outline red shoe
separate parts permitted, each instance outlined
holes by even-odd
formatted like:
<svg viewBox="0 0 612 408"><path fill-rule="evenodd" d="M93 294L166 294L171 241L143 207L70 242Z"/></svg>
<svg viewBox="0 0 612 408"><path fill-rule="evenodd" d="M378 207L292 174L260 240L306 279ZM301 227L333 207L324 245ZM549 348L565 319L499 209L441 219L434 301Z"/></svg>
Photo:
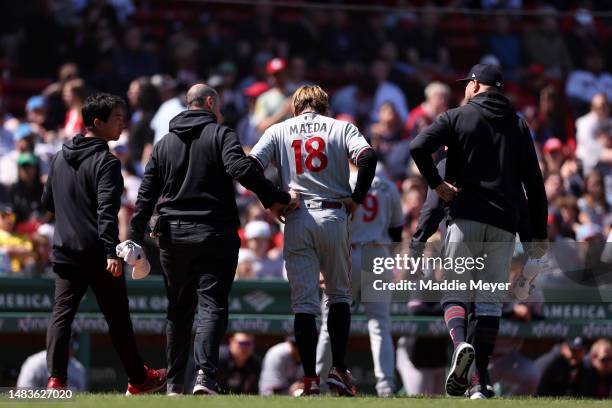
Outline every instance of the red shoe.
<svg viewBox="0 0 612 408"><path fill-rule="evenodd" d="M301 396L320 396L320 376L315 377L304 377L303 382L304 384L304 388Z"/></svg>
<svg viewBox="0 0 612 408"><path fill-rule="evenodd" d="M147 374L147 378L143 384L137 385L129 383L127 388L126 395L135 395L147 393L152 393L158 391L166 386L166 369L160 369L156 370L152 369L145 365L144 368Z"/></svg>
<svg viewBox="0 0 612 408"><path fill-rule="evenodd" d="M335 367L332 367L329 373L328 378L326 381L330 388L336 392L338 396L342 396L353 397L357 394L357 390L353 382L354 381L351 375L349 370L341 371Z"/></svg>
<svg viewBox="0 0 612 408"><path fill-rule="evenodd" d="M63 389L67 388L67 384L65 380L61 380L61 379L57 377L51 376L48 380L47 385L47 389Z"/></svg>

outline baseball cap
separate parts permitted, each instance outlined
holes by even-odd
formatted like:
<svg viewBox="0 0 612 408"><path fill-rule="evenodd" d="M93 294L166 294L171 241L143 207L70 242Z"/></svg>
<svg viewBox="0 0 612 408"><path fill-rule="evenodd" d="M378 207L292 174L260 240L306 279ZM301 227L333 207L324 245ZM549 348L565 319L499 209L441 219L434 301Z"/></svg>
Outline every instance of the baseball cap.
<svg viewBox="0 0 612 408"><path fill-rule="evenodd" d="M272 234L271 233L270 225L266 222L262 221L251 221L246 225L245 230L245 237L248 241L250 239L261 238L270 238Z"/></svg>
<svg viewBox="0 0 612 408"><path fill-rule="evenodd" d="M36 133L33 127L30 125L26 123L21 123L14 132L13 135L13 139L14 141L21 140Z"/></svg>
<svg viewBox="0 0 612 408"><path fill-rule="evenodd" d="M254 83L245 89L244 92L245 96L250 97L257 97L265 92L270 88L268 83L266 82L260 81Z"/></svg>
<svg viewBox="0 0 612 408"><path fill-rule="evenodd" d="M266 65L266 73L269 75L273 75L285 70L287 66L287 64L285 60L281 58L274 58L270 60L269 60Z"/></svg>
<svg viewBox="0 0 612 408"><path fill-rule="evenodd" d="M490 64L477 64L472 67L467 77L457 80L459 82L466 82L474 80L486 85L492 86L501 89L503 86L503 79L502 74L498 67Z"/></svg>
<svg viewBox="0 0 612 408"><path fill-rule="evenodd" d="M43 108L45 107L45 100L43 96L41 95L37 95L29 98L26 104L26 111L30 111Z"/></svg>
<svg viewBox="0 0 612 408"><path fill-rule="evenodd" d="M18 166L26 166L24 165L36 166L38 163L38 158L32 153L28 152L26 153L22 153L18 155L17 162Z"/></svg>
<svg viewBox="0 0 612 408"><path fill-rule="evenodd" d="M563 146L563 144L560 139L554 137L549 139L544 143L543 150L544 153L549 153L554 151L558 151L562 150Z"/></svg>

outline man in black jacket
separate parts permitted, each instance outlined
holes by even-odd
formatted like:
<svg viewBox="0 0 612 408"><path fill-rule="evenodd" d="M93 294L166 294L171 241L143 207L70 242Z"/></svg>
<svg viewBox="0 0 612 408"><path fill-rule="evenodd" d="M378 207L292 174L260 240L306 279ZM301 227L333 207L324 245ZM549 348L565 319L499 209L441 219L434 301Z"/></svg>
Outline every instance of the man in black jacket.
<svg viewBox="0 0 612 408"><path fill-rule="evenodd" d="M125 126L125 104L120 98L107 94L97 94L87 99L82 109L83 122L87 130L85 135L77 135L63 146L61 151L51 161L48 179L43 192L42 201L44 207L55 215L55 229L53 243L55 282L55 296L52 318L47 331L47 357L50 376L48 383L49 388L66 387L67 370L71 325L81 300L87 289L91 287L108 324L110 336L129 377L127 395L155 391L165 386L165 370L152 370L144 364L137 350L131 321L122 261L115 254L115 248L118 243L118 220L123 184L119 160L110 153L107 142L118 139Z"/></svg>
<svg viewBox="0 0 612 408"><path fill-rule="evenodd" d="M234 131L218 124L222 120L219 96L213 88L203 84L195 84L187 94L188 109L171 120L169 133L156 144L145 171L130 229L130 239L138 244L142 243L146 225L155 210L159 214L153 231L157 234L168 299L167 325L168 395L184 392L183 376L187 359L195 311L197 305L197 316L194 357L198 373L193 394L216 394L220 392L217 380L219 345L228 324L228 296L234 279L240 242L237 232L239 224L233 179L257 194L263 205L278 215L291 200L291 196L277 188L265 178L258 165L245 155Z"/></svg>
<svg viewBox="0 0 612 408"><path fill-rule="evenodd" d="M503 82L500 70L490 65L480 64L473 67L467 78L460 80L466 82L465 95L467 102L464 106L445 112L429 127L415 138L410 147L415 162L430 186L447 205L449 220L444 256L452 259L486 257L485 268L477 271L479 280L498 283L507 282L518 224L522 195L526 193L533 241L541 242L546 239L547 203L542 177L529 129L524 121L517 116L509 101L501 92ZM487 365L495 344L501 313L501 297L480 289L474 294L465 291L446 293L443 299L445 318L455 348L451 369L446 381L446 390L449 395L463 395L470 385L468 377L469 368L476 359L476 372L470 392L472 398L485 398L491 394L487 391L488 379ZM481 329L474 337L474 347L466 341L466 328L467 304L472 301ZM448 146L445 178L441 178L430 155L443 146ZM527 248L532 258L541 258L544 245ZM462 278L458 272L447 270L446 279Z"/></svg>

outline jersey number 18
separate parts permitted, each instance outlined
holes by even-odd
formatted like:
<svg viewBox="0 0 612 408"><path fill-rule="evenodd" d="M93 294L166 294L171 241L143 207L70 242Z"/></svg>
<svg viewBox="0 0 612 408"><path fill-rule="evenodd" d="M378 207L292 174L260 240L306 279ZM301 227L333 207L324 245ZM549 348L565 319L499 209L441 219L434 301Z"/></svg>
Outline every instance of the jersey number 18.
<svg viewBox="0 0 612 408"><path fill-rule="evenodd" d="M307 140L304 145L307 153L306 159L304 164L309 171L314 172L319 172L326 168L329 160L325 154L325 141L318 135ZM302 154L302 139L295 139L291 145L294 150L295 155L296 171L298 175L303 173ZM316 166L314 161L315 157L319 162ZM315 146L312 145L316 142Z"/></svg>

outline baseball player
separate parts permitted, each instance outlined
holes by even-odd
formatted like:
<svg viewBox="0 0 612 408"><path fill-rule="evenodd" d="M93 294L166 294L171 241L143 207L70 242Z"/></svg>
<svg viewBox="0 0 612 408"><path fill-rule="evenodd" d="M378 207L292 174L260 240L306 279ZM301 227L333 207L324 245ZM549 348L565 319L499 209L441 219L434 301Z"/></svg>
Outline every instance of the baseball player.
<svg viewBox="0 0 612 408"><path fill-rule="evenodd" d="M354 125L325 116L329 106L327 94L318 86L305 85L294 93L292 100L293 117L268 128L250 154L265 168L274 161L280 175L283 190L291 190L300 195L300 207L286 215L284 242L284 256L291 293L295 337L304 370L304 395L319 395L320 378L316 375L317 317L320 310L319 287L319 272L323 274L326 284L325 291L329 307L328 326L331 344L333 365L326 381L340 395L355 396L356 390L345 364L345 356L350 326L351 282L349 220L359 204L364 201L375 173L376 161L375 153ZM357 165L358 171L355 188L351 191L347 158Z"/></svg>
<svg viewBox="0 0 612 408"><path fill-rule="evenodd" d="M356 299L361 289L362 254L367 252L367 256L388 256L386 245L392 241L401 242L403 219L400 195L395 185L385 176L383 166L378 166L376 175L363 204L356 211L351 224L352 267L351 296ZM377 381L376 388L378 396L391 396L394 391L394 354L391 333L390 308L390 295L376 302L364 302L365 311L368 318L368 328L374 367L374 373ZM328 309L325 305L326 295L324 299L322 310L322 323L317 350L317 371L321 376L329 370L330 360L330 340L326 322ZM357 173L355 167L351 165L351 186L355 186ZM391 293L386 290L383 296Z"/></svg>

